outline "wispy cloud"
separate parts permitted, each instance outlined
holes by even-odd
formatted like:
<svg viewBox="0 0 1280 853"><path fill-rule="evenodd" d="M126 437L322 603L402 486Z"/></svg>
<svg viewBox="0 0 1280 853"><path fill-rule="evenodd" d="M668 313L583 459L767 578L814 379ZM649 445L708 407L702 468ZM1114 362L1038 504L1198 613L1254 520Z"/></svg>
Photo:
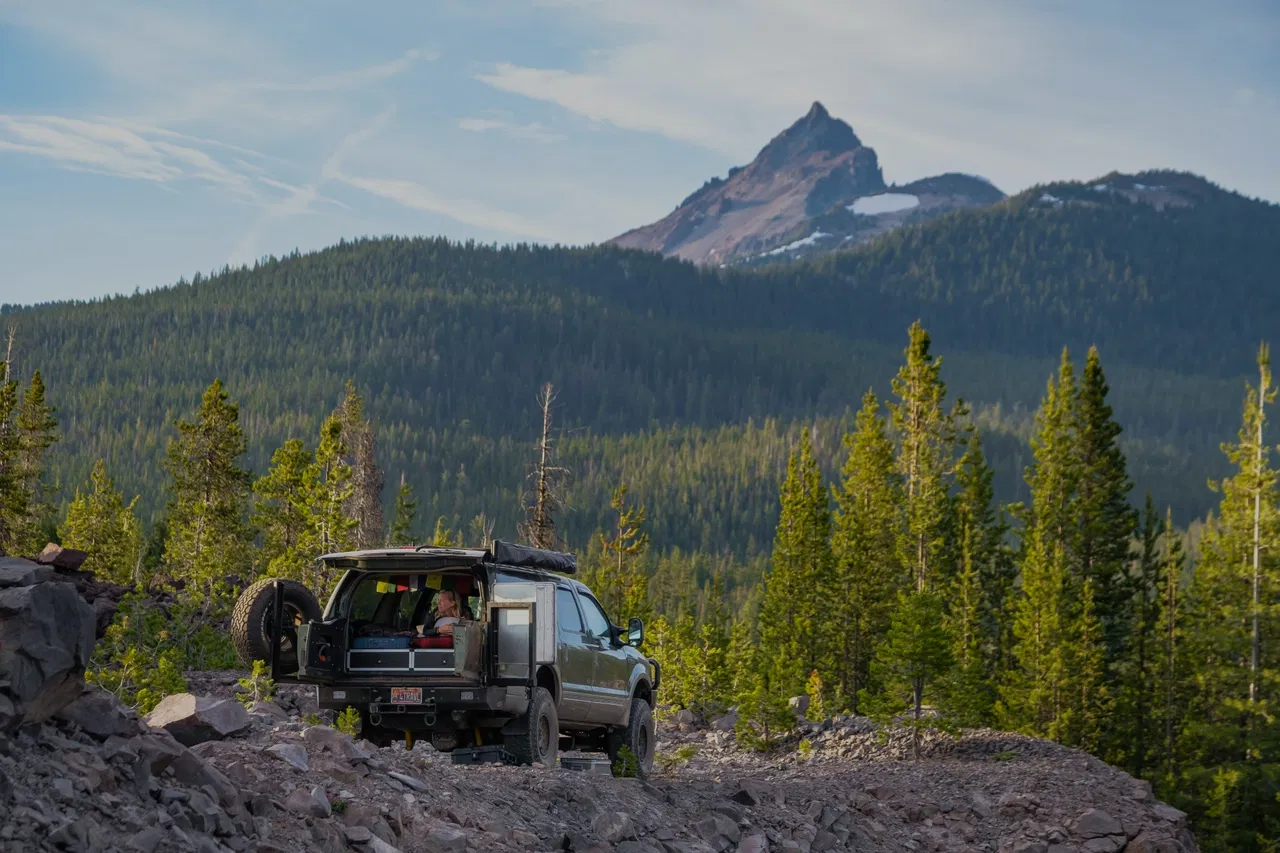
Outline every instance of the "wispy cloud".
<svg viewBox="0 0 1280 853"><path fill-rule="evenodd" d="M539 122L523 123L513 122L508 116L498 113L492 113L482 117L467 117L459 120L458 125L460 129L472 132L497 132L516 139L548 143L564 141L567 137L563 134L551 130Z"/></svg>
<svg viewBox="0 0 1280 853"><path fill-rule="evenodd" d="M244 170L237 161L224 162L192 143L204 142L194 138L154 131L104 118L84 120L54 116L19 116L0 114L0 150L43 158L65 168L164 184L187 180L202 182L228 191L246 201L259 200L263 187L262 181ZM174 138L182 139L187 145L168 141Z"/></svg>

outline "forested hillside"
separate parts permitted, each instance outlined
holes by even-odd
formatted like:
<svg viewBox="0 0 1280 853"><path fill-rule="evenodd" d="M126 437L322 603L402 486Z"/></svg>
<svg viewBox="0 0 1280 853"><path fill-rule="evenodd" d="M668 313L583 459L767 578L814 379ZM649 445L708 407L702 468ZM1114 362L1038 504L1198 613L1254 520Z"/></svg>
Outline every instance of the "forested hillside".
<svg viewBox="0 0 1280 853"><path fill-rule="evenodd" d="M779 436L803 420L848 418L866 387L885 392L907 325L919 316L932 331L956 391L972 402L987 427L1002 498L1021 497L1021 449L1031 410L1064 345L1077 353L1096 342L1107 364L1136 482L1186 521L1210 505L1204 481L1220 465L1216 444L1231 430L1251 347L1278 324L1273 270L1280 269L1280 209L1225 193L1195 178L1154 174L1146 178L1196 188L1195 204L1160 209L1080 185L1039 188L990 208L903 230L863 250L757 272L713 270L612 248L485 247L422 239L364 240L195 279L161 291L88 303L4 309L17 331L13 360L18 377L43 368L66 438L52 462L55 477L69 486L86 481L93 459L104 458L127 493L143 495L144 514L154 518L162 452L174 419L191 408L210 379L219 376L246 411L251 468L262 470L272 449L289 436L313 435L350 377L367 396L390 479L405 475L431 512L465 520L483 509L509 531L536 422L534 391L548 379L558 387L557 423L569 431L566 452L575 469L567 529L580 535L597 527L604 498L620 474L641 482L663 531L664 543L752 551L770 537L778 463L764 463L741 442L765 443L779 460L789 442ZM715 521L688 523L687 504L704 508ZM1039 200L1048 189L1068 203L1047 206ZM822 420L819 431L839 432L834 420Z"/></svg>

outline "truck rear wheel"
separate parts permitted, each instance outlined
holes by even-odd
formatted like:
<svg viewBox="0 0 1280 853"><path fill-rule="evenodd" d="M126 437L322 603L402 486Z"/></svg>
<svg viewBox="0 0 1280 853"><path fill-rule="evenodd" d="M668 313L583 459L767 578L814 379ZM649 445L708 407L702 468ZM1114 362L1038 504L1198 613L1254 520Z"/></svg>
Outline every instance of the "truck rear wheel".
<svg viewBox="0 0 1280 853"><path fill-rule="evenodd" d="M247 587L240 595L233 611L230 630L233 644L241 660L248 665L257 660L270 662L271 649L274 584L281 583L283 593L282 620L284 624L283 636L280 647L279 664L282 672L294 672L298 669L297 626L321 618L321 609L313 594L301 583L291 580L262 579Z"/></svg>
<svg viewBox="0 0 1280 853"><path fill-rule="evenodd" d="M504 746L515 758L518 764L526 765L541 764L551 768L556 766L559 738L558 716L554 701L549 691L542 687L535 687L527 713L510 723L504 731Z"/></svg>
<svg viewBox="0 0 1280 853"><path fill-rule="evenodd" d="M653 767L656 745L656 733L651 707L643 698L632 698L629 721L626 727L613 730L608 736L607 745L608 756L615 773L630 771L640 778L647 778ZM624 757L623 749L629 750L630 755ZM627 767L630 761L634 761L634 766Z"/></svg>

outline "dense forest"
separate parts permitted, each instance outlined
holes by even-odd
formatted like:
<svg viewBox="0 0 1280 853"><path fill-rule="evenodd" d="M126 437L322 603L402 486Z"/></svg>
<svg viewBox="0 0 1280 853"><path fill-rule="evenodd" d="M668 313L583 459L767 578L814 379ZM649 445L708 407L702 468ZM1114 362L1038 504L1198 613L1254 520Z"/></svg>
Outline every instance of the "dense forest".
<svg viewBox="0 0 1280 853"><path fill-rule="evenodd" d="M1186 523L1210 506L1202 482L1222 472L1218 449L1249 366L1240 355L1277 323L1272 271L1280 267L1280 208L1219 191L1198 179L1153 173L1150 180L1182 180L1203 191L1196 206L1161 210L1079 188L1080 203L1041 208L1036 189L985 210L969 211L899 232L863 249L804 264L754 271L712 270L611 248L488 247L424 239L365 240L218 273L145 294L80 303L4 309L4 320L18 329L12 360L18 377L41 365L58 400L66 441L51 463L55 480L83 483L95 459L104 458L150 521L159 517L162 451L173 421L216 375L246 408L251 468L266 466L265 448L299 432L314 432L350 377L365 391L392 478L404 476L436 513L464 519L484 510L508 528L520 474L511 467L535 435L531 397L544 380L560 388L558 422L572 432L577 471L568 522L579 535L595 527L611 486L591 473L600 459L661 490L637 494L656 507L669 506L712 469L733 494L707 498L739 509L719 530L682 529L676 512L663 541L686 548L729 547L744 555L771 538L769 496L777 467L732 463L755 455L726 445L799 430L817 420L834 435L868 387L883 394L898 358L900 330L919 317L947 355L951 386L1005 444L991 449L1002 499L1026 498L1021 476L1032 409L1062 344L1078 351L1095 344L1105 356L1135 480Z"/></svg>

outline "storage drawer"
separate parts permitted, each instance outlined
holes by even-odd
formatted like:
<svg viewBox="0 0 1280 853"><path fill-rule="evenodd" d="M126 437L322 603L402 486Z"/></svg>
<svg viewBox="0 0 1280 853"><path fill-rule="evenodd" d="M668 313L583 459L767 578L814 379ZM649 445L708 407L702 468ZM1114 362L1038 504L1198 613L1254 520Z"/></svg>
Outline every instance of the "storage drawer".
<svg viewBox="0 0 1280 853"><path fill-rule="evenodd" d="M349 654L349 670L353 671L372 670L410 670L412 652L408 650L351 650Z"/></svg>
<svg viewBox="0 0 1280 853"><path fill-rule="evenodd" d="M454 673L455 650L451 649L428 649L413 651L413 671L424 671L436 673Z"/></svg>

